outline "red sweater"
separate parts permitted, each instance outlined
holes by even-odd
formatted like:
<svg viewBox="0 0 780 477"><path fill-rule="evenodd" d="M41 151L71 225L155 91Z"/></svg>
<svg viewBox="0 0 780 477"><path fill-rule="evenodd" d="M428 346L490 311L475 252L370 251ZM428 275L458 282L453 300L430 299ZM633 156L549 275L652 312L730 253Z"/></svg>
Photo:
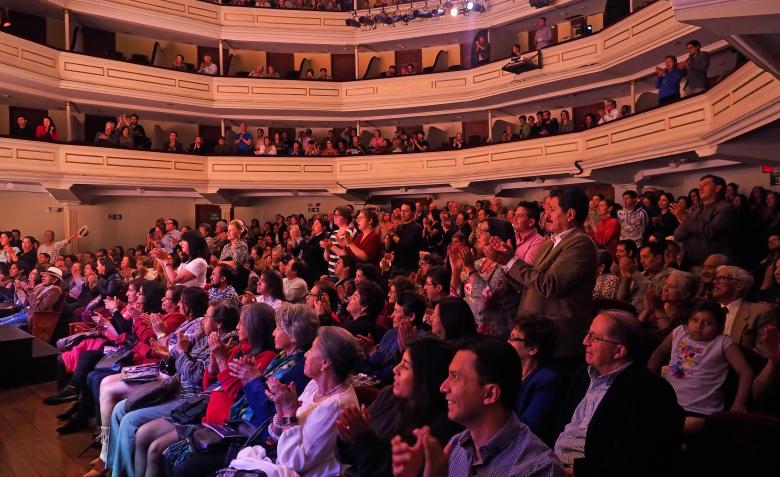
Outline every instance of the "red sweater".
<svg viewBox="0 0 780 477"><path fill-rule="evenodd" d="M59 141L59 136L56 130L49 135L43 125L38 125L36 128L35 135L36 139L46 140L55 141L53 142Z"/></svg>
<svg viewBox="0 0 780 477"><path fill-rule="evenodd" d="M143 364L156 361L158 358L152 354L152 350L149 344L152 338L156 338L155 334L151 326L136 316L133 325L133 331L138 339L133 348L134 353L132 361L136 364ZM171 333L179 327L185 320L185 316L177 311L162 316L165 327L166 335Z"/></svg>
<svg viewBox="0 0 780 477"><path fill-rule="evenodd" d="M373 264L378 267L382 257L383 247L381 239L377 233L372 230L368 234L360 233L353 239L353 243L365 253L367 258L365 262ZM350 255L354 255L351 250L347 249Z"/></svg>
<svg viewBox="0 0 780 477"><path fill-rule="evenodd" d="M598 222L595 229L592 231L591 235L597 245L602 248L608 251L614 259L617 244L620 238L620 223L617 218L609 217Z"/></svg>
<svg viewBox="0 0 780 477"><path fill-rule="evenodd" d="M230 374L229 367L215 375L208 372L204 373L203 388L205 389L218 380L221 387L210 394L206 414L202 422L213 424L222 424L230 417L230 409L237 399L243 387L241 381ZM276 355L274 351L269 350L260 353L251 359L260 370L264 370ZM231 350L228 361L232 361L240 355L246 355L250 349L249 343L242 343Z"/></svg>

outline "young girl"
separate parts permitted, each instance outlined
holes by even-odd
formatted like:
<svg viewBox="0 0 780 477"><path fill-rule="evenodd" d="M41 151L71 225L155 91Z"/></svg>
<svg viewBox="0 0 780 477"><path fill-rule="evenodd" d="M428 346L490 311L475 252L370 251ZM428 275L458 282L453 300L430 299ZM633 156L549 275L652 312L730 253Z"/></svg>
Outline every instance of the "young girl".
<svg viewBox="0 0 780 477"><path fill-rule="evenodd" d="M717 302L708 300L701 303L695 310L687 325L678 325L655 351L651 357L648 365L651 370L659 371L664 357L670 357L666 378L674 388L680 405L686 412L685 431L689 433L700 430L706 416L724 410L724 399L723 386L728 374L729 366L733 368L739 377L739 386L733 403L730 409L733 412L745 412L753 377L752 371L739 348L728 335L723 334L726 313Z"/></svg>

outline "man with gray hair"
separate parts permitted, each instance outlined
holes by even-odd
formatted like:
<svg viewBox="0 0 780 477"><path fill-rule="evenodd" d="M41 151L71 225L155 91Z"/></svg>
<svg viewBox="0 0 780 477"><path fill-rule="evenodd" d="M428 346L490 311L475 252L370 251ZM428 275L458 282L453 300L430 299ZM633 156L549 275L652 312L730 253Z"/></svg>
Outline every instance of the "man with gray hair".
<svg viewBox="0 0 780 477"><path fill-rule="evenodd" d="M683 411L677 403L675 392L666 380L650 372L639 360L640 328L634 316L624 311L608 310L596 315L583 341L586 365L573 376L571 389L565 407L566 425L556 441L554 449L557 457L578 476L616 475L649 476L665 475L677 468L684 421Z"/></svg>
<svg viewBox="0 0 780 477"><path fill-rule="evenodd" d="M38 248L38 254L44 253L47 254L54 260L60 255L60 251L65 247L74 239L78 236L78 232L74 233L68 238L64 240L56 242L54 241L55 235L52 230L47 230L44 234L44 239Z"/></svg>
<svg viewBox="0 0 780 477"><path fill-rule="evenodd" d="M743 268L732 266L724 265L717 268L712 295L727 311L724 333L730 336L736 342L750 349L755 347L758 331L768 324L777 324L777 312L770 304L748 302L745 298L755 282L753 276Z"/></svg>
<svg viewBox="0 0 780 477"><path fill-rule="evenodd" d="M729 264L729 258L724 254L716 253L708 256L703 263L699 273L700 285L695 298L698 300L711 299L715 275L718 267Z"/></svg>

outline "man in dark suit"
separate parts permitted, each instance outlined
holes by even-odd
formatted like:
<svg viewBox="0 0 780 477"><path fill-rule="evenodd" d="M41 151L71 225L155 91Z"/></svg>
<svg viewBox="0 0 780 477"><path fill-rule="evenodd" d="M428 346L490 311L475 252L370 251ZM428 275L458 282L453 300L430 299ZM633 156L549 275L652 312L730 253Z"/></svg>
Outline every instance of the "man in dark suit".
<svg viewBox="0 0 780 477"><path fill-rule="evenodd" d="M641 331L634 315L619 311L610 311L597 315L584 339L586 366L581 367L573 378L562 421L565 425L555 444L555 453L576 477L616 477L620 476L649 477L676 475L679 460L684 421L683 409L678 405L674 390L666 380L652 373L642 364L634 360L638 353Z"/></svg>
<svg viewBox="0 0 780 477"><path fill-rule="evenodd" d="M582 350L579 339L586 331L591 319L593 302L592 293L595 284L596 274L597 248L583 228L583 222L587 218L589 199L581 188L555 189L550 194L550 206L545 218L545 227L553 236L541 246L532 265L515 257L507 244L493 238L485 251L488 257L503 265L508 277L518 285L523 296L517 313L518 317L541 315L549 317L555 325L559 336L559 343L556 358L581 358Z"/></svg>

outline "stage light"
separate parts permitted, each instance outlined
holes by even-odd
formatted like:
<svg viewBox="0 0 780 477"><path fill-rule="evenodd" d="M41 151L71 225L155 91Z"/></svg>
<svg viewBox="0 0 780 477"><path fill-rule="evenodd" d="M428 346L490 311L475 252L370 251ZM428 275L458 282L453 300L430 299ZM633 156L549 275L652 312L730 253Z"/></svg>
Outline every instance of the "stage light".
<svg viewBox="0 0 780 477"><path fill-rule="evenodd" d="M453 17L457 16L458 15L458 11L457 7L452 7L450 11L450 15Z"/></svg>
<svg viewBox="0 0 780 477"><path fill-rule="evenodd" d="M466 5L466 9L468 10L472 10L474 6L474 3L471 1L469 1Z"/></svg>
<svg viewBox="0 0 780 477"><path fill-rule="evenodd" d="M0 26L3 28L7 28L12 26L12 24L9 13L9 10L4 8L0 8Z"/></svg>

